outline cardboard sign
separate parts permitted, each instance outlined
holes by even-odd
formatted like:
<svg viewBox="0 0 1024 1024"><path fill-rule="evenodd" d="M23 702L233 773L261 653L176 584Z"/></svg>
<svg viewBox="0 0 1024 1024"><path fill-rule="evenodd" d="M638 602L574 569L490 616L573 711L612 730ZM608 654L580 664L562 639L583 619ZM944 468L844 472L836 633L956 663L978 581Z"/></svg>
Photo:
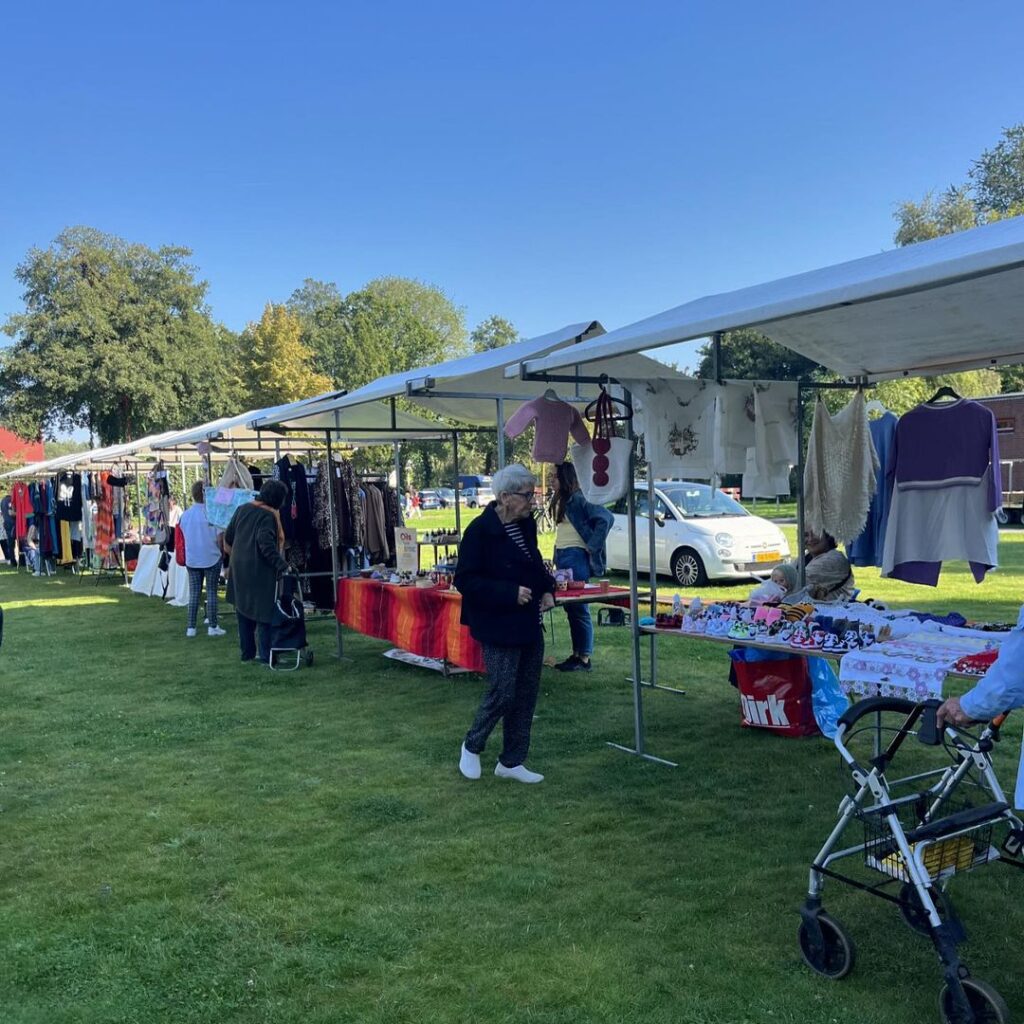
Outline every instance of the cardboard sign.
<svg viewBox="0 0 1024 1024"><path fill-rule="evenodd" d="M406 572L416 574L419 570L419 550L417 530L406 527L394 527L394 547L396 554L396 570L400 573Z"/></svg>

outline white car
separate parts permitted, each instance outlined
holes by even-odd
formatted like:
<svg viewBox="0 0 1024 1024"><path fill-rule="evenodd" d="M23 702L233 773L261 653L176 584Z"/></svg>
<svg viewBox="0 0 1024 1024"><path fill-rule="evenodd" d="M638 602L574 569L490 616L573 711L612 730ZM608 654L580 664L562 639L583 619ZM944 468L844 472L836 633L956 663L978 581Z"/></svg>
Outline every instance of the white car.
<svg viewBox="0 0 1024 1024"><path fill-rule="evenodd" d="M775 567L790 557L790 549L784 534L775 524L751 514L740 504L722 492L703 484L680 481L661 481L656 484L654 517L657 573L670 576L682 587L702 586L709 580L749 579L754 576L766 576ZM607 540L608 568L629 571L627 500L625 496L609 508L616 518ZM647 483L637 481L636 485L637 565L640 570L650 572Z"/></svg>

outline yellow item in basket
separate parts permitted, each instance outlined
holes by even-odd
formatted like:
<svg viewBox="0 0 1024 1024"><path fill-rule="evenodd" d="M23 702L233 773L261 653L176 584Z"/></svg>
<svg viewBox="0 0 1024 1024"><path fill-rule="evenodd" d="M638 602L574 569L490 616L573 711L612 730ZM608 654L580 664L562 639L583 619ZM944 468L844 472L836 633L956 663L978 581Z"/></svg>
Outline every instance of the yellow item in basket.
<svg viewBox="0 0 1024 1024"><path fill-rule="evenodd" d="M935 878L942 874L950 874L958 870L966 870L972 866L975 856L975 844L968 835L941 841L929 845L924 854L924 865L930 877ZM902 857L899 851L895 851L879 861L877 867L882 871L892 877L908 881L909 877L904 867ZM911 849L917 848L915 843Z"/></svg>

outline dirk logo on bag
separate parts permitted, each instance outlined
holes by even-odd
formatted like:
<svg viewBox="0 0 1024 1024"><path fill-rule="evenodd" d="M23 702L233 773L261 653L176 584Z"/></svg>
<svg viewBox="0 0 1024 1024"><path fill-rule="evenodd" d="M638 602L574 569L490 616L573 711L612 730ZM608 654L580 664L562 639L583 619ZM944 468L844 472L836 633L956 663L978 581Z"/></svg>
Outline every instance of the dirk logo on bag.
<svg viewBox="0 0 1024 1024"><path fill-rule="evenodd" d="M774 694L769 694L766 700L757 700L751 696L741 695L741 703L744 720L750 725L768 728L789 728L790 723L785 711L785 701L779 701Z"/></svg>

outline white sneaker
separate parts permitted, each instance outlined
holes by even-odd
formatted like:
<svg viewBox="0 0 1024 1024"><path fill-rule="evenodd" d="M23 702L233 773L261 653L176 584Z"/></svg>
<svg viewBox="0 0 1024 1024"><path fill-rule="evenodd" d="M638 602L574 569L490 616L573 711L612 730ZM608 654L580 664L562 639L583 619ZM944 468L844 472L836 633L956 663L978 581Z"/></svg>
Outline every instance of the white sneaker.
<svg viewBox="0 0 1024 1024"><path fill-rule="evenodd" d="M496 766L494 774L500 778L514 779L514 780L529 784L534 784L542 782L544 778L544 775L528 770L524 765L520 765L510 768L505 766L499 761Z"/></svg>
<svg viewBox="0 0 1024 1024"><path fill-rule="evenodd" d="M197 634L196 628L186 628L186 637L195 637Z"/></svg>
<svg viewBox="0 0 1024 1024"><path fill-rule="evenodd" d="M481 778L481 769L480 756L467 750L463 744L461 748L461 753L459 767L461 774L468 779L475 780Z"/></svg>
<svg viewBox="0 0 1024 1024"><path fill-rule="evenodd" d="M212 626L207 629L208 636L213 637L222 636L226 635L226 631L218 626Z"/></svg>

